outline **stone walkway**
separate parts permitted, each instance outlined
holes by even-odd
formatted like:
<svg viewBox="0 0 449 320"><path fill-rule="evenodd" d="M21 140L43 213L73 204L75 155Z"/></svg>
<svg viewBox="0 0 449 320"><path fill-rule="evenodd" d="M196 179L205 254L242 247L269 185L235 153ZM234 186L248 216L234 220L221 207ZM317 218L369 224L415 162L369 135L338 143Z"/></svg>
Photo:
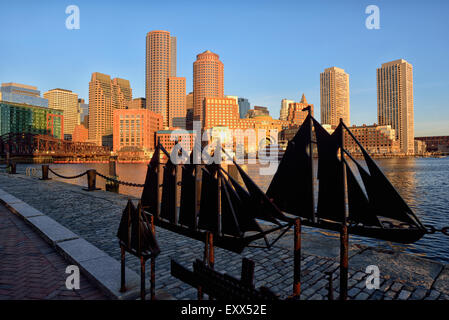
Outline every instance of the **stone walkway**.
<svg viewBox="0 0 449 320"><path fill-rule="evenodd" d="M68 263L34 231L20 219L0 204L0 300L49 299L61 300L70 299L81 299L85 300L106 299L102 292L90 283L81 274L79 291L66 289L65 282L68 275L65 271Z"/></svg>
<svg viewBox="0 0 449 320"><path fill-rule="evenodd" d="M89 192L83 191L81 187L52 180L44 181L22 175L8 175L1 172L0 179L1 188L47 215L107 253L116 260L120 260L120 252L116 236L121 214L129 197L101 191ZM349 287L349 299L373 300L449 299L449 267L440 263L408 254L358 245L351 245L349 265L350 272ZM293 239L290 231L271 250L256 248L247 248L241 256L216 247L215 258L215 269L239 277L242 257L251 258L255 263L255 283L257 287L264 285L272 290L283 299L288 297L292 290L293 259L292 250ZM327 299L328 289L326 272L333 272L334 297L338 297L339 282L338 273L338 265L339 243L337 238L326 237L311 233L306 231L302 235L302 291L301 298L314 300ZM194 260L202 257L204 244L160 228L156 228L157 238L162 251L156 262L156 289L165 291L178 299L196 299L196 290L174 278L170 274L170 259L174 259L190 268ZM380 288L368 290L365 284L367 276L365 270L368 265L377 265L380 270ZM138 273L140 269L138 260L128 255L126 265Z"/></svg>

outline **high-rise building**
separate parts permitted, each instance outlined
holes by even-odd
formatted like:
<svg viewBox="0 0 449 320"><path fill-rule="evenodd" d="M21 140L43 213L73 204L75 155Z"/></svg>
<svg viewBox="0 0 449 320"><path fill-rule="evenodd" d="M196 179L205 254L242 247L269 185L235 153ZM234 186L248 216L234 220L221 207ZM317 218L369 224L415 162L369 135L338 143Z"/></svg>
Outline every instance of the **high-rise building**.
<svg viewBox="0 0 449 320"><path fill-rule="evenodd" d="M379 125L390 125L395 130L397 139L399 140L401 151L405 153L414 153L414 128L413 93L413 65L402 59L397 60L382 64L381 68L377 68L377 91L378 113L378 121Z"/></svg>
<svg viewBox="0 0 449 320"><path fill-rule="evenodd" d="M71 135L74 133L75 126L79 124L78 101L78 95L70 90L57 88L48 91L43 94L44 98L48 99L48 105L50 108L62 110L64 117L64 134Z"/></svg>
<svg viewBox="0 0 449 320"><path fill-rule="evenodd" d="M283 99L282 98L281 104L280 115L279 119L284 121L288 119L287 118L289 110L289 104L294 102L293 100Z"/></svg>
<svg viewBox="0 0 449 320"><path fill-rule="evenodd" d="M40 91L34 86L27 85L15 83L2 83L0 90L0 101L4 101L43 107L48 107L48 100L44 98L40 97Z"/></svg>
<svg viewBox="0 0 449 320"><path fill-rule="evenodd" d="M136 147L143 150L154 150L155 144L155 136L157 131L162 129L162 116L147 109L116 109L114 112L114 124L115 122L113 137L113 150L118 151L126 147Z"/></svg>
<svg viewBox="0 0 449 320"><path fill-rule="evenodd" d="M203 107L204 99L207 97L214 97L223 98L224 94L224 65L219 59L220 56L208 50L197 55L197 59L193 65L193 77L194 111L194 120L203 122L204 112Z"/></svg>
<svg viewBox="0 0 449 320"><path fill-rule="evenodd" d="M183 77L169 77L168 82L168 91L169 95L168 102L168 127L179 127L185 129L186 127L186 79Z"/></svg>
<svg viewBox="0 0 449 320"><path fill-rule="evenodd" d="M295 102L289 104L288 112L286 121L287 120L291 125L297 126L301 126L306 118L308 114L308 111L303 111L303 109L309 106L311 107L311 113L313 117L314 108L313 104L308 104L304 94L303 93L301 101L299 103L295 103Z"/></svg>
<svg viewBox="0 0 449 320"><path fill-rule="evenodd" d="M132 91L128 80L117 78L111 79L109 75L96 72L92 74L92 76L89 85L89 140L102 146L103 136L108 136L112 134L113 130L113 111L116 109L125 109L132 97Z"/></svg>
<svg viewBox="0 0 449 320"><path fill-rule="evenodd" d="M240 118L245 118L245 117L247 113L250 109L250 104L248 99L244 98L238 98L239 112Z"/></svg>
<svg viewBox="0 0 449 320"><path fill-rule="evenodd" d="M342 69L335 67L325 69L325 70L320 76L321 123L337 126L339 123L341 117L348 127L350 124L350 107L349 84L349 75Z"/></svg>
<svg viewBox="0 0 449 320"><path fill-rule="evenodd" d="M162 115L164 124L167 128L169 125L168 106L169 92L169 85L168 81L169 77L176 77L176 37L172 37L168 31L157 30L148 32L146 38L146 99L147 109Z"/></svg>

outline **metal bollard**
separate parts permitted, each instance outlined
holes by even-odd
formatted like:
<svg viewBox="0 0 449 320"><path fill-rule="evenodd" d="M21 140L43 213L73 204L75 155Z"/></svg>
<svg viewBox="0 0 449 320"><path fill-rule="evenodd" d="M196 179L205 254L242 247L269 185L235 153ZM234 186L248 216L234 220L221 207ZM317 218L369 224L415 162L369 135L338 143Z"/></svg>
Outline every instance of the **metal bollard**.
<svg viewBox="0 0 449 320"><path fill-rule="evenodd" d="M42 165L42 178L39 180L50 180L52 179L48 177L49 169L49 165Z"/></svg>
<svg viewBox="0 0 449 320"><path fill-rule="evenodd" d="M326 272L326 276L327 275L329 276L328 293L328 300L334 300L333 295L333 281L332 276L333 278L333 272Z"/></svg>
<svg viewBox="0 0 449 320"><path fill-rule="evenodd" d="M88 186L87 190L85 187L83 190L88 191L92 191L99 190L99 188L96 188L96 170L92 169L89 169L87 172Z"/></svg>
<svg viewBox="0 0 449 320"><path fill-rule="evenodd" d="M105 186L105 190L110 192L119 193L119 185L117 182L113 181L106 181ZM114 177L112 178L117 179L118 177L116 171L116 162L115 158L111 157L109 160L109 176Z"/></svg>
<svg viewBox="0 0 449 320"><path fill-rule="evenodd" d="M12 161L9 163L8 172L10 174L16 174L16 163Z"/></svg>

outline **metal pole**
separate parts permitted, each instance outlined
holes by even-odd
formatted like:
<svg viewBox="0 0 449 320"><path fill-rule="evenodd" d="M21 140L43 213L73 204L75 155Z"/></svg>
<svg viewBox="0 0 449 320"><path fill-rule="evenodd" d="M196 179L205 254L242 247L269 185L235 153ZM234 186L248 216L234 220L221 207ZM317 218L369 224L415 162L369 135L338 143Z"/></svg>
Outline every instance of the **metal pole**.
<svg viewBox="0 0 449 320"><path fill-rule="evenodd" d="M155 300L155 262L156 258L153 256L151 257L150 268L150 284L151 300ZM154 217L152 214L150 217L151 228L154 235L155 235L155 228L154 221Z"/></svg>
<svg viewBox="0 0 449 320"><path fill-rule="evenodd" d="M48 176L49 170L49 165L42 165L42 179L40 180L50 180Z"/></svg>
<svg viewBox="0 0 449 320"><path fill-rule="evenodd" d="M217 232L220 236L222 233L222 209L221 192L222 178L220 170L220 165L217 166L219 166L216 174L217 176L217 182L218 187L217 194L218 199L217 200L218 207L218 211L217 220L218 218L217 225Z"/></svg>
<svg viewBox="0 0 449 320"><path fill-rule="evenodd" d="M293 294L293 298L300 299L301 283L301 223L299 218L295 219L294 232L294 271Z"/></svg>
<svg viewBox="0 0 449 320"><path fill-rule="evenodd" d="M313 148L312 138L313 136L313 123L311 107L309 104L308 109L308 114L310 117L310 130L309 134L310 134L309 155L309 162L311 178L311 187L312 193L311 191L312 196L311 203L312 215L312 219L316 224L317 220L315 213L315 203L314 184L315 180L314 177Z"/></svg>
<svg viewBox="0 0 449 320"><path fill-rule="evenodd" d="M159 163L158 162L157 175L157 198L156 217L158 219L160 219L161 212L162 198L163 177L163 173L164 167L163 169L163 164Z"/></svg>
<svg viewBox="0 0 449 320"><path fill-rule="evenodd" d="M142 301L145 300L145 262L143 256L140 257L141 269L141 291L140 296L141 294L141 299Z"/></svg>
<svg viewBox="0 0 449 320"><path fill-rule="evenodd" d="M340 236L340 300L347 300L348 282L348 252L349 240L347 224L348 213L347 198L347 187L346 172L346 168L344 160L344 133L342 130L341 142L340 155L342 168L343 198L343 213L344 213L341 231ZM343 124L343 119L340 117L340 123Z"/></svg>
<svg viewBox="0 0 449 320"><path fill-rule="evenodd" d="M210 268L213 269L214 269L214 252L213 233L209 232L209 252L208 263Z"/></svg>
<svg viewBox="0 0 449 320"><path fill-rule="evenodd" d="M204 254L203 259L203 263L208 266L209 258L209 232L206 232L205 237L206 235L205 241ZM201 288L200 284L197 288L197 294L198 300L203 300L202 286Z"/></svg>
<svg viewBox="0 0 449 320"><path fill-rule="evenodd" d="M328 300L334 300L333 297L333 281L332 276L333 278L333 273L331 272L326 272L326 276L327 275L329 276L328 293Z"/></svg>
<svg viewBox="0 0 449 320"><path fill-rule="evenodd" d="M126 287L125 270L125 250L123 246L120 246L121 250L121 285L120 292L124 292L126 291Z"/></svg>
<svg viewBox="0 0 449 320"><path fill-rule="evenodd" d="M194 229L198 231L198 220L200 209L201 196L202 180L202 166L201 164L197 164L196 166L195 164L195 195L196 199L195 204L195 208Z"/></svg>
<svg viewBox="0 0 449 320"><path fill-rule="evenodd" d="M182 171L181 165L177 164L175 167L175 211L174 224L178 226L179 221L180 207L181 192L180 185L181 181L181 177L180 175Z"/></svg>

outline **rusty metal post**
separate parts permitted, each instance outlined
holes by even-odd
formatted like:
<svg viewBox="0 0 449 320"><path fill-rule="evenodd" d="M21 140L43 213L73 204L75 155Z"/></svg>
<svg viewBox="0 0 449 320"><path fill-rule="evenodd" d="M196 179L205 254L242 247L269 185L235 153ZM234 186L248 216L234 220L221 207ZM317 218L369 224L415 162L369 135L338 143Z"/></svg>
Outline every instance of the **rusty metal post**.
<svg viewBox="0 0 449 320"><path fill-rule="evenodd" d="M82 190L89 191L94 191L99 189L97 188L96 187L96 170L94 169L88 169L87 172L88 188Z"/></svg>
<svg viewBox="0 0 449 320"><path fill-rule="evenodd" d="M109 176L115 179L117 179L118 178L116 169L116 165L117 161L116 162L116 157L110 157L109 160ZM115 193L119 193L119 185L117 182L113 181L106 181L105 187L106 191L114 192Z"/></svg>
<svg viewBox="0 0 449 320"><path fill-rule="evenodd" d="M301 283L301 223L299 218L295 219L294 230L294 272L293 276L294 280L293 285L293 299L300 299Z"/></svg>
<svg viewBox="0 0 449 320"><path fill-rule="evenodd" d="M349 240L347 222L348 215L347 196L347 187L346 170L346 166L344 160L344 132L343 130L341 140L340 157L342 168L342 172L343 194L342 193L343 201L343 218L340 235L340 300L347 300L348 282L348 262ZM340 117L340 123L343 123L343 119Z"/></svg>
<svg viewBox="0 0 449 320"><path fill-rule="evenodd" d="M157 191L157 198L156 217L158 219L160 219L161 212L162 206L162 197L163 177L164 164L160 163L160 158L159 161L157 171L157 184L158 182Z"/></svg>
<svg viewBox="0 0 449 320"><path fill-rule="evenodd" d="M140 293L142 302L144 299L145 301L145 261L143 257L143 256L140 257L141 269L141 291Z"/></svg>
<svg viewBox="0 0 449 320"><path fill-rule="evenodd" d="M326 276L327 275L329 276L328 293L328 300L334 300L333 295L333 281L332 276L333 278L333 272L326 272Z"/></svg>
<svg viewBox="0 0 449 320"><path fill-rule="evenodd" d="M208 232L209 240L209 252L208 263L210 268L213 269L214 269L214 247L213 238L214 236L212 232Z"/></svg>
<svg viewBox="0 0 449 320"><path fill-rule="evenodd" d="M175 211L174 224L178 225L179 221L180 208L181 200L181 178L182 168L180 164L175 165Z"/></svg>
<svg viewBox="0 0 449 320"><path fill-rule="evenodd" d="M49 165L42 165L42 176L41 180L50 180L49 176L48 178L49 170Z"/></svg>
<svg viewBox="0 0 449 320"><path fill-rule="evenodd" d="M155 259L157 259L153 256L151 257L150 268L150 284L151 300L155 300ZM155 235L155 228L154 221L154 217L152 214L150 217L151 228L154 235Z"/></svg>
<svg viewBox="0 0 449 320"><path fill-rule="evenodd" d="M209 236L209 232L206 232L205 235L206 236L205 241L204 254L203 259L203 263L208 266L209 264L209 241L210 237ZM203 295L202 288L203 287L199 286L197 288L197 294L198 300L203 300Z"/></svg>
<svg viewBox="0 0 449 320"><path fill-rule="evenodd" d="M201 194L202 182L202 166L201 164L197 164L196 166L195 164L195 210L194 229L198 231L198 220L200 209Z"/></svg>
<svg viewBox="0 0 449 320"><path fill-rule="evenodd" d="M10 161L9 166L9 168L8 173L11 174L16 174L16 163L14 161Z"/></svg>
<svg viewBox="0 0 449 320"><path fill-rule="evenodd" d="M126 291L126 287L125 270L125 250L123 246L120 246L121 250L121 285L120 292L124 292Z"/></svg>
<svg viewBox="0 0 449 320"><path fill-rule="evenodd" d="M246 258L243 258L242 262L241 281L244 285L250 287L254 287L254 270L255 266L254 261L251 260Z"/></svg>

